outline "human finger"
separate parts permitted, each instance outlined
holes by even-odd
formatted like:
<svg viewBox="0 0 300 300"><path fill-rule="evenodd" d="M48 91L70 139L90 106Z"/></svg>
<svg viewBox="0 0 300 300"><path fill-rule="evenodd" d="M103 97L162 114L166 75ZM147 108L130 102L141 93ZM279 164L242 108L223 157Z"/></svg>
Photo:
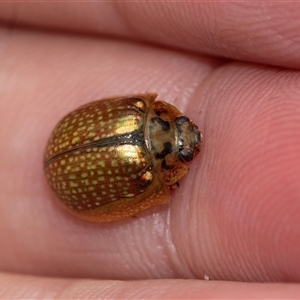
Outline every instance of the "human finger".
<svg viewBox="0 0 300 300"><path fill-rule="evenodd" d="M208 2L193 1L189 2L130 2L110 1L112 2L70 3L1 3L0 10L0 20L12 27L18 25L32 26L39 28L66 30L129 38L193 52L264 64L293 68L300 68L300 49L299 34L300 30L299 3L293 2Z"/></svg>

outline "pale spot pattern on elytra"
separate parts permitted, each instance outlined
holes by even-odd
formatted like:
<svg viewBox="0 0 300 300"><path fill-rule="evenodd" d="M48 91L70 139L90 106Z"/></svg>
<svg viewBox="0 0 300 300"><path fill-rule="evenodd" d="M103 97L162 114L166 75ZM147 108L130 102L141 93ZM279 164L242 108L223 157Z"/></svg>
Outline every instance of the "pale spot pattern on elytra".
<svg viewBox="0 0 300 300"><path fill-rule="evenodd" d="M81 209L90 209L96 206L96 202L100 204L118 200L123 197L133 197L143 192L142 186L150 184L153 177L148 175L152 173L146 170L150 167L149 160L145 146L129 145L128 144L111 147L104 147L82 148L74 152L61 155L58 160L50 161L47 167L47 177L51 185L60 199L67 201L66 205L75 209L79 206L69 201L70 189L72 189L72 199L77 200L89 198L89 203L80 204ZM56 164L59 163L59 168ZM135 173L129 175L128 173Z"/></svg>

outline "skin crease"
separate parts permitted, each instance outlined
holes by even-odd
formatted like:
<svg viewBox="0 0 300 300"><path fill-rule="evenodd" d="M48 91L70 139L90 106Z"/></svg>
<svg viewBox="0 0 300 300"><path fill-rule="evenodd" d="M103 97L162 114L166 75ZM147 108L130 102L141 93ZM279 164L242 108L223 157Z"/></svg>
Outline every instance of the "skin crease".
<svg viewBox="0 0 300 300"><path fill-rule="evenodd" d="M29 4L1 3L0 56L0 134L2 145L0 152L0 219L0 270L1 298L157 298L300 298L300 262L300 154L300 15L299 4L295 3L145 3L39 3ZM171 201L130 219L110 224L91 224L73 218L58 205L43 176L42 155L47 138L58 120L73 109L89 101L105 97L142 92L158 92L158 98L175 105L198 125L204 136L202 151L190 165L191 171L180 183L181 189L172 192ZM211 281L202 281L206 274Z"/></svg>

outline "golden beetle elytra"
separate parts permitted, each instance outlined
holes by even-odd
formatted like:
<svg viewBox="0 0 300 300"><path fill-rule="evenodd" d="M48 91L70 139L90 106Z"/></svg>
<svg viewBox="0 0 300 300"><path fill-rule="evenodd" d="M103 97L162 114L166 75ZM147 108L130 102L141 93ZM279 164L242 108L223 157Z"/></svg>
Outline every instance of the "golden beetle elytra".
<svg viewBox="0 0 300 300"><path fill-rule="evenodd" d="M187 117L182 115L174 106L162 101L154 101L158 94L152 93L145 94L110 98L89 103L68 114L57 125L51 135L46 147L44 155L44 169L47 180L60 202L74 215L82 219L94 222L108 222L130 217L155 205L168 201L170 187L177 185L178 180L188 172L188 168L185 163L190 161L199 153L202 135L197 127Z"/></svg>

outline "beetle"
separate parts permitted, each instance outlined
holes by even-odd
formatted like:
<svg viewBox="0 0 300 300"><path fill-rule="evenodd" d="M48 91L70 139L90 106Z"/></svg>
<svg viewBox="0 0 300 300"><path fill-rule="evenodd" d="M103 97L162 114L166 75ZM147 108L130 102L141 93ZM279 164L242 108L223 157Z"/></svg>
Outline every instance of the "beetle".
<svg viewBox="0 0 300 300"><path fill-rule="evenodd" d="M178 180L188 173L188 167L186 163L191 162L199 152L202 139L202 135L197 126L172 105L162 101L155 101L157 93L147 93L136 95L115 97L103 99L86 104L66 115L55 127L47 143L44 154L44 170L47 181L62 205L71 213L81 219L93 222L110 222L130 217L158 204L165 203L169 198L169 190L178 184Z"/></svg>

